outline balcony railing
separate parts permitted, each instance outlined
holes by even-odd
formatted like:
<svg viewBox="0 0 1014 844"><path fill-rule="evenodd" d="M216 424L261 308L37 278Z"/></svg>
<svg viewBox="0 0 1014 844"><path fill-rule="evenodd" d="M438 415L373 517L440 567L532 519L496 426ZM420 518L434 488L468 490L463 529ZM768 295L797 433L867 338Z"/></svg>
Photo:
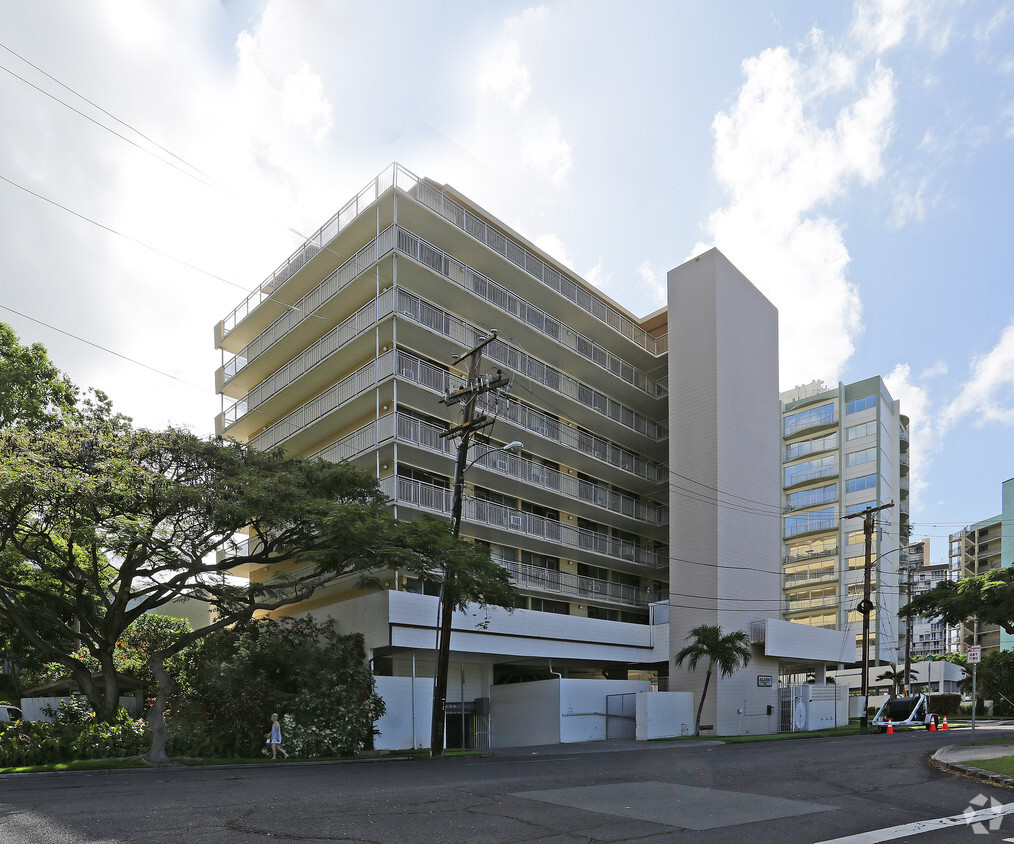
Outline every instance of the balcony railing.
<svg viewBox="0 0 1014 844"><path fill-rule="evenodd" d="M259 334L254 340L227 362L224 367L226 382L252 361L307 319L315 318L315 311L335 296L352 281L375 264L379 257L392 249L394 240L394 228L388 228L349 259L294 305L288 307L287 311Z"/></svg>
<svg viewBox="0 0 1014 844"><path fill-rule="evenodd" d="M805 514L801 514L792 518L796 521L790 522L786 521L784 536L789 537L813 531L824 530L829 530L835 528L838 523L837 518L833 516L824 516L812 518L804 518Z"/></svg>
<svg viewBox="0 0 1014 844"><path fill-rule="evenodd" d="M225 410L225 425L230 425L277 393L375 325L377 321L393 311L394 289L387 289L376 299L371 301L295 358L267 378L245 396Z"/></svg>
<svg viewBox="0 0 1014 844"><path fill-rule="evenodd" d="M830 580L837 578L837 573L833 567L831 568L785 576L783 584L785 588L795 587L804 584Z"/></svg>
<svg viewBox="0 0 1014 844"><path fill-rule="evenodd" d="M249 441L249 445L260 450L267 450L280 444L312 424L376 385L381 380L394 374L394 352L387 352L374 361L370 362L312 400L270 426Z"/></svg>
<svg viewBox="0 0 1014 844"><path fill-rule="evenodd" d="M249 313L279 290L283 284L374 202L393 186L409 192L417 182L418 178L397 164L393 164L369 183L350 201L312 235L238 306L223 319L223 337L231 332Z"/></svg>
<svg viewBox="0 0 1014 844"><path fill-rule="evenodd" d="M667 389L663 383L650 378L631 364L616 356L588 337L579 333L541 309L524 300L515 293L461 262L451 255L402 227L398 227L397 249L457 285L488 302L500 310L528 324L549 338L592 361L601 367L654 397L666 395Z"/></svg>
<svg viewBox="0 0 1014 844"><path fill-rule="evenodd" d="M643 608L647 607L651 599L648 589L539 567L502 559L494 558L496 562L507 569L515 586L522 589L599 602L605 602Z"/></svg>
<svg viewBox="0 0 1014 844"><path fill-rule="evenodd" d="M566 524L534 514L479 499L467 498L463 501L462 520L501 529L508 532L545 540L564 547L578 549L654 568L668 567L668 549L654 550L599 532ZM381 480L382 491L397 502L446 515L451 512L451 490L400 477L389 477Z"/></svg>
<svg viewBox="0 0 1014 844"><path fill-rule="evenodd" d="M408 191L415 199L477 240L503 256L534 278L550 287L611 328L653 354L661 354L667 350L667 336L654 338L627 317L565 276L519 244L507 237L436 188L420 180L416 186Z"/></svg>
<svg viewBox="0 0 1014 844"><path fill-rule="evenodd" d="M634 497L606 489L526 458L496 450L482 443L473 446L469 459L481 454L472 464L544 489L550 490L567 497L653 524L665 524L668 520L668 508L644 502ZM397 424L397 439L449 456L455 454L455 448L448 438L439 436L445 429L399 412Z"/></svg>
<svg viewBox="0 0 1014 844"><path fill-rule="evenodd" d="M792 474L785 474L784 487L791 487L806 482L822 478L836 476L838 473L836 466L831 466L806 472L799 472Z"/></svg>
<svg viewBox="0 0 1014 844"><path fill-rule="evenodd" d="M824 550L814 550L787 555L783 558L783 562L788 563L797 562L803 560L819 557L832 556L836 556L839 550L837 546Z"/></svg>
<svg viewBox="0 0 1014 844"><path fill-rule="evenodd" d="M529 355L521 349L497 339L486 346L484 354L491 360L522 374L530 381L539 383L556 393L591 409L637 432L658 440L667 435L666 427L661 423L650 419L593 388ZM406 291L400 289L397 306L400 314L466 346L474 346L486 336L486 331L479 329Z"/></svg>
<svg viewBox="0 0 1014 844"><path fill-rule="evenodd" d="M658 482L668 481L668 466L648 460L635 453L594 435L560 423L557 419L523 405L502 395L492 397L488 394L477 401L477 409L495 415L544 438L592 456L637 476ZM405 352L398 351L398 378L412 381L425 388L442 395L465 383L463 379Z"/></svg>
<svg viewBox="0 0 1014 844"><path fill-rule="evenodd" d="M841 602L841 597L837 595L823 598L815 598L799 600L786 600L783 604L784 611L788 613L809 609L838 607Z"/></svg>

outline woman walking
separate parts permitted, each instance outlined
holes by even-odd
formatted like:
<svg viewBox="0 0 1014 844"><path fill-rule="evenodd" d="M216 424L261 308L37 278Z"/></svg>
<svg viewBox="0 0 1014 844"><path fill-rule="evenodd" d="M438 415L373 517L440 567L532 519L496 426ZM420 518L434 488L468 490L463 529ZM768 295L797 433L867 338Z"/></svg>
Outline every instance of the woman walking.
<svg viewBox="0 0 1014 844"><path fill-rule="evenodd" d="M276 758L277 751L281 751L284 758L288 758L288 754L282 746L282 738L281 729L277 713L271 714L271 726L270 731L267 737L267 743L271 746L272 754L272 759Z"/></svg>

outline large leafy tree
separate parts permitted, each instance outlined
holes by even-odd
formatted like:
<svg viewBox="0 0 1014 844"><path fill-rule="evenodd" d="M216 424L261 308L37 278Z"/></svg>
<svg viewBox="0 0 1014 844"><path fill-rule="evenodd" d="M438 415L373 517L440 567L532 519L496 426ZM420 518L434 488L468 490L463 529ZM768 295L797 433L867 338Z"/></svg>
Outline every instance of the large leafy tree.
<svg viewBox="0 0 1014 844"><path fill-rule="evenodd" d="M695 719L695 735L700 735L700 721L712 674L717 667L722 676L731 676L740 668L749 664L751 656L749 635L742 631L735 631L723 635L721 625L712 625L704 624L691 629L686 639L689 643L676 654L673 662L678 668L686 661L689 671L695 671L699 663L703 661L707 663L707 672Z"/></svg>
<svg viewBox="0 0 1014 844"><path fill-rule="evenodd" d="M23 637L46 659L64 664L103 720L115 718L118 695L114 652L121 635L138 617L181 597L198 598L214 607L215 622L175 638L153 654L149 665L162 686L149 715L154 737L152 759L164 758L164 704L173 684L162 662L206 634L262 610L271 610L309 597L315 589L350 571L379 565L388 531L376 478L350 465L291 458L279 452L260 452L232 442L205 440L183 430L147 431L98 407L83 422L50 429L8 428L0 437L0 606ZM286 563L290 574L240 585L226 575L238 565L250 570ZM65 645L75 639L101 666L102 682L94 680L88 666ZM319 565L326 551L328 569Z"/></svg>
<svg viewBox="0 0 1014 844"><path fill-rule="evenodd" d="M32 427L54 427L61 423L65 415L73 409L77 400L77 389L50 361L44 347L40 344L22 346L13 330L6 324L0 322L0 429L16 424Z"/></svg>
<svg viewBox="0 0 1014 844"><path fill-rule="evenodd" d="M1014 569L1005 568L957 581L942 581L926 592L916 597L900 610L900 615L938 619L949 625L959 625L976 618L980 623L998 625L1007 632L1014 634Z"/></svg>

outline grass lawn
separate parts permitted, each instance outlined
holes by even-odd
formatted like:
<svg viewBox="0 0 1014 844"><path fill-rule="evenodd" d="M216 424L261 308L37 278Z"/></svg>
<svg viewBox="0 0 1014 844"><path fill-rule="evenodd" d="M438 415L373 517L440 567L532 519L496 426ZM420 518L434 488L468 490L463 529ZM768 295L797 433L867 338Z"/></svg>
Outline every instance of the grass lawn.
<svg viewBox="0 0 1014 844"><path fill-rule="evenodd" d="M1008 775L1014 776L1014 756L1005 756L978 760L970 760L966 764L998 773Z"/></svg>

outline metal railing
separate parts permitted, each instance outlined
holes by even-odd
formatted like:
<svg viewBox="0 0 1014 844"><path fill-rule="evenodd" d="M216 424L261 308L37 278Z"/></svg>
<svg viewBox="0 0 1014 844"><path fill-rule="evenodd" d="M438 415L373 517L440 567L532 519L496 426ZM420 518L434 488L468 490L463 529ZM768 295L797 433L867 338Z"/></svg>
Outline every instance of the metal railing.
<svg viewBox="0 0 1014 844"><path fill-rule="evenodd" d="M393 311L394 289L389 289L367 304L295 358L269 376L245 396L235 402L224 411L226 426L230 425L277 393L375 325L382 318Z"/></svg>
<svg viewBox="0 0 1014 844"><path fill-rule="evenodd" d="M667 389L662 383L651 378L628 362L618 357L588 337L580 333L481 273L458 260L453 256L401 226L397 228L397 250L415 260L452 282L508 314L524 322L554 341L574 351L653 397L667 395Z"/></svg>
<svg viewBox="0 0 1014 844"><path fill-rule="evenodd" d="M822 516L810 518L806 517L806 514L790 517L795 521L786 520L784 534L785 538L812 531L823 530L828 530L837 526L838 522L834 516Z"/></svg>
<svg viewBox="0 0 1014 844"><path fill-rule="evenodd" d="M808 507L837 502L838 498L837 483L828 488L819 488L811 490L806 490L791 494L786 496L785 512L791 512Z"/></svg>
<svg viewBox="0 0 1014 844"><path fill-rule="evenodd" d="M644 502L634 497L607 489L531 460L496 449L489 451L489 446L481 443L473 445L470 456L473 465L558 493L569 498L653 524L665 524L668 520L668 508ZM454 455L455 449L449 438L439 436L445 429L403 413L397 413L397 439L449 456Z"/></svg>
<svg viewBox="0 0 1014 844"><path fill-rule="evenodd" d="M521 349L497 339L486 345L484 353L489 359L525 376L528 380L539 383L561 396L568 398L631 429L654 439L660 439L668 434L664 424L650 419L618 402L590 386L529 355ZM478 328L404 290L399 290L397 305L398 313L468 347L475 345L487 335L486 331Z"/></svg>
<svg viewBox="0 0 1014 844"><path fill-rule="evenodd" d="M519 244L509 238L436 188L419 180L414 188L408 190L409 195L477 240L508 259L522 270L559 293L623 336L657 356L667 350L667 335L655 339L627 317L565 276Z"/></svg>
<svg viewBox="0 0 1014 844"><path fill-rule="evenodd" d="M668 549L654 550L599 532L566 524L541 516L480 499L466 498L463 503L462 517L464 521L502 529L509 532L549 541L564 547L579 549L654 568L668 567ZM402 477L389 477L381 480L381 490L396 502L445 515L450 513L452 493L450 489L439 487Z"/></svg>
<svg viewBox="0 0 1014 844"><path fill-rule="evenodd" d="M515 586L519 588L562 596L579 598L590 601L598 601L619 604L632 607L647 607L650 601L649 590L625 584L558 571L499 558L494 558L495 562L507 569Z"/></svg>
<svg viewBox="0 0 1014 844"><path fill-rule="evenodd" d="M335 296L352 281L375 264L378 259L393 248L394 232L390 227L372 240L296 303L259 334L243 349L225 363L224 370L226 383L243 368L307 319L314 317L314 313L324 304Z"/></svg>
<svg viewBox="0 0 1014 844"><path fill-rule="evenodd" d="M229 333L255 308L274 294L308 261L322 250L336 236L389 189L395 186L409 193L419 179L398 164L392 164L362 189L298 248L230 313L223 320L223 337Z"/></svg>
<svg viewBox="0 0 1014 844"><path fill-rule="evenodd" d="M267 428L249 441L250 447L265 450L276 446L374 386L381 380L394 374L394 352L387 352L359 369L321 394Z"/></svg>
<svg viewBox="0 0 1014 844"><path fill-rule="evenodd" d="M837 546L824 550L816 550L787 555L782 559L786 563L790 563L813 558L818 557L837 555L839 550Z"/></svg>
<svg viewBox="0 0 1014 844"><path fill-rule="evenodd" d="M493 416L497 416L546 439L587 454L637 476L659 482L668 481L668 469L666 465L647 460L636 453L589 433L561 423L555 418L521 404L503 395L486 394L478 399L476 408ZM443 395L460 386L465 380L403 351L398 351L397 377L414 382L428 390Z"/></svg>

